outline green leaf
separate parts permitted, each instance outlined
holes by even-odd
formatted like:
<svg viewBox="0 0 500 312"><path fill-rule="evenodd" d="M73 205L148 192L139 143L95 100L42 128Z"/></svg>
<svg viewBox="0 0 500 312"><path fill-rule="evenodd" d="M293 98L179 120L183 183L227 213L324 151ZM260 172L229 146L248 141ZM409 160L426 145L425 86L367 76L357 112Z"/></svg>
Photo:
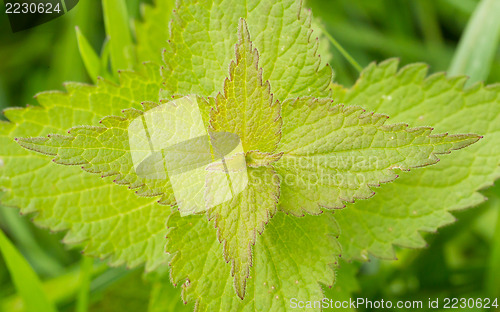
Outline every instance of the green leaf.
<svg viewBox="0 0 500 312"><path fill-rule="evenodd" d="M229 201L215 207L209 211L209 218L214 220L215 227L217 228L218 239L224 245L224 256L227 261L231 261L232 265L232 274L235 280L235 286L238 296L243 299L245 295L246 280L249 276L250 267L252 264L252 245L255 244L257 233L262 234L266 225L276 212L277 203L279 196L279 181L273 168L259 167L261 168L248 168L249 181L244 191L240 193Z"/></svg>
<svg viewBox="0 0 500 312"><path fill-rule="evenodd" d="M126 5L124 0L103 0L102 2L104 19L106 33L109 39L111 60L112 69L115 74L120 70L132 69L134 63L133 46Z"/></svg>
<svg viewBox="0 0 500 312"><path fill-rule="evenodd" d="M279 213L269 223L263 235L256 237L255 254L244 300L240 299L234 295L233 282L230 267L226 265L220 255L223 251L211 226L200 216L181 217L174 213L169 219L168 224L170 228L168 236L167 251L175 254L171 264L172 268L171 277L175 283L182 283L184 300L196 302L197 311L290 311L290 298L303 298L309 300L322 300L323 292L319 283L331 286L334 282L333 266L337 261L337 255L341 252L335 237L339 231L331 213L320 216L309 216L299 219Z"/></svg>
<svg viewBox="0 0 500 312"><path fill-rule="evenodd" d="M237 29L240 18L244 18L253 37L253 44L260 54L260 65L263 69L263 81L269 80L276 98L281 101L287 98L305 93L315 96L326 95L328 86L332 78L332 69L328 66L320 66L321 61L317 53L319 40L311 28L311 13L302 8L302 1L293 0L263 1L254 0L246 2L239 1L207 0L200 1L189 0L179 2L172 18L170 41L163 58L166 64L163 69L164 85L163 98L176 94L196 94L202 96L213 96L220 89L221 83L227 74L227 66L233 57L233 47L237 42Z"/></svg>
<svg viewBox="0 0 500 312"><path fill-rule="evenodd" d="M12 138L22 136L43 136L51 133L64 134L69 127L76 124L96 124L102 116L118 114L121 107L139 107L142 100L153 101L158 99L159 85L159 71L157 65L145 64L142 73L122 72L120 86L100 79L96 87L80 84L66 84L67 93L57 92L49 92L38 94L37 99L41 106L6 110L5 115L11 122L0 122L0 158L4 165L0 167L0 186L6 193L1 194L2 204L20 207L23 213L37 212L35 222L40 225L57 231L70 229L64 240L68 244L85 244L85 254L100 257L109 257L111 263L115 265L126 264L130 266L136 266L145 262L148 270L153 269L168 261L169 257L163 253L165 230L165 221L170 211L149 198L139 198L123 186L117 187L112 184L112 179L106 178L102 179L74 167L55 165L45 156L28 153L17 145Z"/></svg>
<svg viewBox="0 0 500 312"><path fill-rule="evenodd" d="M77 165L87 172L99 174L103 177L113 177L113 182L122 185L128 185L128 188L134 190L137 195L149 197L161 196L158 202L165 205L175 206L176 202L170 181L167 176L163 179L138 176L133 160L129 139L134 134L128 132L132 122L143 115L144 111L133 108L121 110L125 117L112 116L106 117L99 121L100 126L78 126L69 130L67 135L50 134L45 137L15 138L19 144L25 148L47 155L56 156L53 160L56 164L71 165ZM208 117L208 103L200 97L193 98L201 109ZM146 112L159 107L159 103L147 101L141 103ZM163 128L157 130L162 135L174 127L166 123ZM184 132L189 130L179 128L177 134ZM182 102L177 105L186 104Z"/></svg>
<svg viewBox="0 0 500 312"><path fill-rule="evenodd" d="M445 157L437 164L424 170L414 170L404 175L393 183L385 185L379 189L375 197L367 201L360 201L335 214L342 230L341 241L346 258L367 259L368 253L383 258L395 258L392 245L414 248L424 247L425 243L418 231L434 231L438 228L454 221L450 211L475 206L484 201L484 196L477 191L490 185L500 177L500 169L498 165L500 138L497 134L500 129L500 85L485 86L478 84L464 90L465 77L446 78L443 74L435 74L425 79L428 67L423 64L413 64L398 70L398 60L388 60L378 65L372 64L363 71L360 78L352 89L337 88L335 100L349 106L364 105L366 108L389 114L394 122L410 121L413 126L433 125L437 132L449 131L455 133L479 133L484 136L482 140L459 153L454 157Z"/></svg>
<svg viewBox="0 0 500 312"><path fill-rule="evenodd" d="M223 131L237 134L241 140L244 151L274 152L281 136L281 128L280 105L278 101L274 102L271 93L271 87L268 81L263 84L262 75L262 70L259 66L259 53L253 48L245 21L241 18L238 29L239 39L236 48L236 60L231 62L229 66L229 77L224 82L224 94L219 93L215 99L216 107L212 110L210 123L214 131Z"/></svg>
<svg viewBox="0 0 500 312"><path fill-rule="evenodd" d="M327 35L323 29L324 28L321 21L316 17L318 16L313 16L312 22L311 24L313 33L319 40L319 44L317 52L321 60L320 68L328 64L332 64L333 54L330 48L330 43L327 37ZM333 79L335 77L332 77L332 81Z"/></svg>
<svg viewBox="0 0 500 312"><path fill-rule="evenodd" d="M476 135L433 135L430 127L410 128L405 124L386 125L387 116L369 113L356 106L333 105L330 99L301 98L285 101L282 106L283 130L278 149L283 155L274 165L282 181L281 188L280 209L300 217L303 213L320 214L324 209L343 208L345 202L352 202L356 199L365 199L375 195L370 187L393 181L397 176L396 170L408 171L412 168L430 165L440 160L435 156L462 148L477 141L480 137Z"/></svg>
<svg viewBox="0 0 500 312"><path fill-rule="evenodd" d="M253 48L245 21L241 19L238 29L239 39L236 48L236 60L231 62L229 69L229 75L224 84L224 94L217 94L215 109L211 111L210 123L214 131L228 132L237 134L241 140L244 151L274 152L279 141L281 125L280 108L279 102L273 102L269 82L262 83L262 70L258 66L259 53ZM279 181L274 170L265 163L259 168L249 168L247 173L249 177L248 184L243 192L234 197L229 201L215 207L208 212L209 218L214 220L219 239L224 247L224 258L232 263L232 275L234 275L236 292L240 298L244 299L246 283L252 263L252 247L255 243L257 233L261 234L264 230L264 225L268 223L275 213L279 194Z"/></svg>
<svg viewBox="0 0 500 312"><path fill-rule="evenodd" d="M11 276L14 284L18 292L22 297L25 308L27 312L33 312L42 311L53 312L57 311L53 304L48 300L38 277L29 264L8 239L1 229L0 231L0 251L4 259Z"/></svg>

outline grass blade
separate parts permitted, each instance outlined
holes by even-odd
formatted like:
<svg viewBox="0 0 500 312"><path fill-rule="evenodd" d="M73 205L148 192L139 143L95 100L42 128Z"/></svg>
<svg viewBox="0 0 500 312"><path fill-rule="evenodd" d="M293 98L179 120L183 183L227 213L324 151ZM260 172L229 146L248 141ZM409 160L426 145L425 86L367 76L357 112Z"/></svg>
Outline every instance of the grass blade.
<svg viewBox="0 0 500 312"><path fill-rule="evenodd" d="M82 256L80 268L80 287L77 302L76 312L88 312L89 300L90 285L92 277L93 265L94 261L93 258Z"/></svg>
<svg viewBox="0 0 500 312"><path fill-rule="evenodd" d="M119 82L118 81L117 77L112 75L109 70L110 66L109 61L110 63L110 47L109 40L110 39L106 38L103 43L101 50L100 62L100 66L102 75L103 78L117 82Z"/></svg>
<svg viewBox="0 0 500 312"><path fill-rule="evenodd" d="M57 259L47 253L35 238L35 234L29 229L28 219L21 216L18 209L9 207L0 206L0 225L9 232L12 239L17 246L19 250L25 254L28 261L39 274L43 276L44 275L55 276L61 273L64 269Z"/></svg>
<svg viewBox="0 0 500 312"><path fill-rule="evenodd" d="M111 63L114 75L117 75L118 70L131 69L133 64L133 45L130 30L126 4L124 0L102 0L104 20L106 32L109 39L111 60Z"/></svg>
<svg viewBox="0 0 500 312"><path fill-rule="evenodd" d="M97 78L100 74L100 59L99 57L90 44L77 26L76 29L76 33L80 55L87 71L87 72L94 83L96 84Z"/></svg>
<svg viewBox="0 0 500 312"><path fill-rule="evenodd" d="M497 49L500 35L500 1L496 0L482 0L478 5L473 14L459 43L457 52L455 54L449 69L449 75L465 74L470 76L468 83L472 83L487 79Z"/></svg>
<svg viewBox="0 0 500 312"><path fill-rule="evenodd" d="M48 300L41 283L38 277L31 267L20 253L16 249L12 243L8 239L4 233L0 229L0 250L4 258L14 284L18 292L22 298L27 312L37 312L41 311L46 312L55 312L57 311L53 304Z"/></svg>

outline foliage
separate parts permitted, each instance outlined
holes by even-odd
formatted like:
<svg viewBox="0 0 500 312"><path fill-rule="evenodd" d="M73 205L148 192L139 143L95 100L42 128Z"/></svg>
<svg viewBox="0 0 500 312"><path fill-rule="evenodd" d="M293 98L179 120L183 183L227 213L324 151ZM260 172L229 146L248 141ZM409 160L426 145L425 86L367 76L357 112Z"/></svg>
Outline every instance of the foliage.
<svg viewBox="0 0 500 312"><path fill-rule="evenodd" d="M66 84L66 92L45 92L36 96L40 106L5 110L8 121L0 124L1 162L2 204L19 207L23 213L36 212L35 223L54 230L68 230L64 240L67 244L82 244L87 255L110 259L110 264L133 267L144 264L149 272L161 270L169 262L171 282L182 285L182 299L195 303L198 311L287 311L291 297L307 301L321 300L324 296L321 284L333 287L338 256L366 260L369 254L382 258L394 258L393 245L422 248L425 244L418 231L432 231L454 220L449 211L477 205L485 199L478 191L492 184L499 177L497 139L499 87L478 85L464 90L465 77L427 76L427 66L416 64L399 69L396 59L369 65L352 88L332 84L333 70L320 59L311 14L296 1L282 0L272 3L258 1L243 5L237 1L183 1L173 10L169 33L153 33L147 29L163 28L170 17L169 1L161 1L157 9L146 8L143 23L137 24L137 43L134 50L127 39L110 42L109 58L114 69L135 68L120 72L117 85L106 71L107 51L98 57L80 32L80 48L90 73L100 73L108 79L98 78L95 86L73 83ZM180 216L170 179L154 180L137 175L128 143L130 122L182 96L194 94L209 131L235 133L241 139L249 178L247 188L230 200L208 210L206 214ZM333 295L346 299L358 286L352 280L357 268L346 265L334 289ZM110 35L123 18L108 11L105 20ZM440 163L436 155L467 147L456 155L444 156ZM372 199L352 202L374 196L372 188L386 182ZM168 37L162 59L159 49ZM28 149L50 155L55 162ZM349 206L332 214L331 209L343 208L346 202ZM434 166L402 173L411 169L430 165Z"/></svg>

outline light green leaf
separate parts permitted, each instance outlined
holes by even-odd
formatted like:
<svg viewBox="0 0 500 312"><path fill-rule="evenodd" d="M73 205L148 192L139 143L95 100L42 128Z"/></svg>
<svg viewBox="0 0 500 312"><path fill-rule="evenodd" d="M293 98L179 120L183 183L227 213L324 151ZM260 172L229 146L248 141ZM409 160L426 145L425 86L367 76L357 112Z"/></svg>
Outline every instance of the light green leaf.
<svg viewBox="0 0 500 312"><path fill-rule="evenodd" d="M241 18L239 26L239 39L236 48L236 60L231 62L229 69L229 75L224 84L224 94L219 93L215 101L217 106L211 112L210 123L214 131L228 132L237 134L241 140L244 152L259 151L250 154L255 156L261 152L274 152L280 139L281 120L279 102L273 102L269 82L262 83L262 71L259 67L258 62L259 56L257 51L253 48L245 21ZM261 163L262 167L248 169L248 184L244 190L229 201L215 207L208 212L209 218L214 220L219 240L223 243L225 260L232 263L232 274L235 280L235 289L240 298L244 299L246 284L252 262L252 247L255 243L257 233L261 234L264 230L264 225L268 223L275 213L279 194L279 181L274 170L265 163ZM226 160L226 165L230 160Z"/></svg>
<svg viewBox="0 0 500 312"><path fill-rule="evenodd" d="M313 33L319 40L319 44L317 53L321 60L320 68L327 65L327 64L331 64L333 58L333 54L330 48L330 44L326 33L322 30L323 26L321 21L313 15L312 23ZM332 77L332 81L333 79L335 77Z"/></svg>
<svg viewBox="0 0 500 312"><path fill-rule="evenodd" d="M274 102L271 93L271 88L268 81L262 82L262 70L259 66L259 53L253 48L245 21L241 19L238 29L239 39L236 48L236 60L231 61L229 68L229 77L224 82L224 94L219 93L215 101L217 106L212 110L210 123L214 131L223 131L237 134L241 140L245 152L251 151L274 152L281 136L281 128L280 105L278 101Z"/></svg>
<svg viewBox="0 0 500 312"><path fill-rule="evenodd" d="M56 164L71 165L77 165L87 172L97 173L104 177L113 176L113 182L122 185L128 185L128 188L134 190L137 195L149 197L160 196L158 202L165 205L175 206L176 202L171 184L167 175L162 180L155 177L139 176L131 154L130 139L135 133L129 133L130 126L136 119L140 120L144 114L143 110L131 108L122 110L124 117L112 116L106 117L99 121L100 126L80 126L70 129L67 135L50 134L45 137L16 138L17 142L25 148L47 155L56 156L53 160ZM161 123L162 127L155 125L150 129L152 138L155 130L161 137L171 132L172 136L190 130L181 128L177 129L169 123ZM193 97L197 105L205 116L206 120L208 117L208 103L200 97ZM142 103L144 111L149 112L157 108L161 108L158 103L147 101ZM182 155L184 164L189 155L177 150L177 156ZM182 101L174 105L183 105ZM162 165L161 170L165 170Z"/></svg>
<svg viewBox="0 0 500 312"><path fill-rule="evenodd" d="M23 301L25 308L27 312L33 312L42 311L53 312L57 311L53 304L49 301L38 277L29 264L10 241L8 239L1 229L0 232L0 253L4 259L11 276L14 284Z"/></svg>
<svg viewBox="0 0 500 312"><path fill-rule="evenodd" d="M207 0L198 1L188 0L179 2L172 18L170 42L164 55L165 65L162 72L165 80L163 96L167 97L174 94L197 94L201 96L213 96L221 87L221 83L227 75L227 66L233 57L233 48L237 41L237 30L239 18L244 18L253 37L253 44L260 54L260 65L263 69L263 81L269 80L276 98L281 101L287 98L306 93L313 96L325 95L332 76L332 69L328 66L320 67L321 61L317 53L319 40L316 33L312 33L311 24L311 13L302 8L302 1L296 0L262 1L258 0L243 1Z"/></svg>
<svg viewBox="0 0 500 312"><path fill-rule="evenodd" d="M389 114L394 122L409 121L412 126L422 126L433 125L437 132L449 131L453 133L478 133L484 136L482 140L462 151L453 157L444 157L437 165L421 170L414 170L404 175L393 183L385 185L378 190L377 195L367 201L360 201L336 213L336 217L342 230L341 241L346 258L366 259L369 253L382 258L395 258L392 244L413 248L424 247L425 243L418 231L434 231L438 228L454 221L451 211L474 206L484 201L484 196L477 191L490 185L500 177L499 158L500 132L500 85L486 86L478 84L464 90L465 77L446 78L443 74L436 74L426 78L427 66L423 64L413 64L398 70L398 60L388 60L378 65L372 64L363 71L360 78L352 89L346 90L339 88L335 91L335 100L350 106L363 105L368 109Z"/></svg>
<svg viewBox="0 0 500 312"><path fill-rule="evenodd" d="M224 258L232 263L232 274L235 280L234 284L237 294L242 299L245 295L246 280L249 276L250 268L252 264L252 246L255 244L257 233L262 234L264 227L275 214L279 195L279 181L273 168L259 167L261 168L248 168L249 183L244 190L231 200L220 205L209 211L209 218L214 220L218 238L224 247Z"/></svg>
<svg viewBox="0 0 500 312"><path fill-rule="evenodd" d="M127 185L140 196L149 196L162 195L160 202L167 205L174 205L175 201L171 187L168 179L149 179L139 177L136 172L130 151L128 129L130 122L144 113L140 110L131 108L122 111L128 117L106 117L98 122L103 126L81 126L73 128L68 131L69 135L50 134L46 137L16 138L17 142L25 148L47 155L56 156L53 160L56 164L71 165L78 165L84 170L91 173L98 173L105 177L114 176L113 182L123 185ZM155 107L159 104L152 102L142 102L148 110Z"/></svg>
<svg viewBox="0 0 500 312"><path fill-rule="evenodd" d="M323 209L342 208L345 202L352 202L356 199L367 199L375 193L369 187L392 181L397 177L396 169L406 171L412 168L430 165L438 161L437 154L448 153L453 150L462 148L477 141L480 137L476 135L433 135L430 127L410 128L405 124L386 125L387 116L369 113L356 106L333 105L330 99L299 98L295 100L287 100L282 106L282 116L283 120L282 137L277 150L284 154L274 165L282 181L281 188L280 209L299 217L304 213L319 214Z"/></svg>
<svg viewBox="0 0 500 312"><path fill-rule="evenodd" d="M165 230L165 221L170 212L165 206L157 205L153 199L140 198L122 186L113 186L111 177L102 179L95 175L87 173L75 167L61 166L55 165L45 156L35 154L22 149L14 141L13 137L36 136L43 136L51 133L64 134L72 125L97 123L102 116L118 114L123 107L139 107L142 100L153 101L158 99L159 83L159 71L156 65L146 64L141 73L122 72L120 86L101 80L94 86L72 83L66 85L67 93L57 92L40 93L37 98L41 106L6 110L5 115L11 122L0 122L0 158L3 164L0 168L0 187L4 192L1 199L3 204L20 207L23 213L37 212L35 222L40 225L56 231L70 229L64 241L71 244L84 243L86 254L99 257L109 257L111 263L115 265L126 264L130 266L136 266L146 262L147 269L153 269L168 261L169 257L163 252Z"/></svg>
<svg viewBox="0 0 500 312"><path fill-rule="evenodd" d="M178 214L173 214L168 221L170 229L168 236L167 251L175 254L172 263L171 279L176 283L182 283L184 300L196 302L197 311L295 311L290 306L290 299L295 298L305 300L322 300L323 292L319 283L332 286L334 282L333 266L337 261L337 255L341 253L335 237L338 230L331 214L319 216L309 216L299 219L279 213L269 223L263 235L256 237L255 254L244 300L234 295L233 282L230 267L226 265L220 255L223 251L211 226L200 216L189 216L181 218ZM320 309L311 309L311 311L320 311Z"/></svg>

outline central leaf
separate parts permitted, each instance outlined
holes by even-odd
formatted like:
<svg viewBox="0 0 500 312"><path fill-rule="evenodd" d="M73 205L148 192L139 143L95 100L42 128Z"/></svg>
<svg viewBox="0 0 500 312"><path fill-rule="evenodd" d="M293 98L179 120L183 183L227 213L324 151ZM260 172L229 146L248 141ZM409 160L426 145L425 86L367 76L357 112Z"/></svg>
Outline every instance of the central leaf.
<svg viewBox="0 0 500 312"><path fill-rule="evenodd" d="M245 21L241 19L238 27L239 41L236 47L236 60L231 62L229 71L230 77L224 81L224 94L219 93L215 100L216 105L211 114L211 125L214 131L219 131L235 133L240 137L245 151L274 152L280 139L281 122L279 102L273 103L269 82L262 84L262 70L258 66L259 56L257 50L253 48ZM238 296L244 298L246 282L252 263L252 253L251 246L255 244L256 238L256 232L262 233L264 226L275 213L279 196L279 180L273 168L269 165L263 163L263 167L248 169L249 180L246 189L231 200L209 211L209 218L215 220L215 225L218 230L218 237L224 246L224 255L227 261L232 261L232 273L235 279L235 286Z"/></svg>
<svg viewBox="0 0 500 312"><path fill-rule="evenodd" d="M258 67L259 55L257 50L253 48L246 23L241 19L238 29L239 41L235 48L236 60L231 62L229 72L230 77L225 80L224 89L224 94L219 93L215 100L216 107L211 114L211 126L216 131L226 131L238 134L242 141L245 151L273 152L276 148L281 136L280 104L277 100L274 104L269 81L262 82L262 69Z"/></svg>

